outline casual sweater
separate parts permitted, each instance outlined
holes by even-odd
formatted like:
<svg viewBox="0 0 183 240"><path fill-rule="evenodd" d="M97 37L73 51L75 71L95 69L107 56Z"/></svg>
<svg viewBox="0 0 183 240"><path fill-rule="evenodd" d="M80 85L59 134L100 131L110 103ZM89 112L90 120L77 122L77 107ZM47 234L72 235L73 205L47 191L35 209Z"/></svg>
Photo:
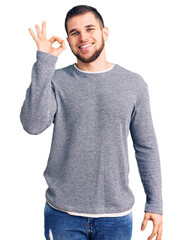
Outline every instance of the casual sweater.
<svg viewBox="0 0 183 240"><path fill-rule="evenodd" d="M44 176L48 186L45 194L47 202L56 209L82 216L116 216L123 215L131 210L135 202L134 194L129 186L129 164L127 139L130 131L140 176L146 196L144 212L163 213L161 170L158 146L151 114L148 85L140 75L115 64L108 70L97 72L89 72L80 70L73 64L63 68L55 69L58 57L38 50L36 55L37 59L32 68L31 83L27 90L20 114L20 119L24 129L27 133L36 135L41 133L51 125L54 124L51 147Z"/></svg>

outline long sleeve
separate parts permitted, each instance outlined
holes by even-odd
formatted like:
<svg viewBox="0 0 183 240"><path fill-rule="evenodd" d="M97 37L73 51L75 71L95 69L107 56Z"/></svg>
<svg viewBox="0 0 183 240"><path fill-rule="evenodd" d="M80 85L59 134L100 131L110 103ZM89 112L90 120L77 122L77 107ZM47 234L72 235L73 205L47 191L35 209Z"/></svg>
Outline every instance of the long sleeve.
<svg viewBox="0 0 183 240"><path fill-rule="evenodd" d="M31 81L30 85L27 89L25 99L22 106L20 114L20 119L23 126L24 130L30 134L39 134L42 132L54 122L54 116L57 110L57 106L55 96L54 87L51 81L54 74L56 61L57 61L58 57L54 56L54 55L37 50L37 60L34 64L32 68Z"/></svg>
<svg viewBox="0 0 183 240"><path fill-rule="evenodd" d="M145 212L151 212L156 213L163 214L162 189L161 168L160 163L160 159L157 141L153 124L151 112L150 103L149 92L147 83L143 80L143 86L141 89L137 89L137 100L131 116L130 131L133 142L133 146L135 150L135 155L141 179L144 189L146 196Z"/></svg>

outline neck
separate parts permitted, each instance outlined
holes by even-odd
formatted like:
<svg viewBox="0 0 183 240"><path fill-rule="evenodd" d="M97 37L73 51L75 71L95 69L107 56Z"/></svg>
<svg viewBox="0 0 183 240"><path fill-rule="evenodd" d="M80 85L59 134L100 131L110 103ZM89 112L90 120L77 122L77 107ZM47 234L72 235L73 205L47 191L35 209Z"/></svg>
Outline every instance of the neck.
<svg viewBox="0 0 183 240"><path fill-rule="evenodd" d="M82 62L77 58L77 65L76 63L77 68L81 69L79 70L87 71L91 72L104 71L110 68L113 64L107 61L106 59L105 48L104 48L99 57L94 61L90 63L86 63Z"/></svg>

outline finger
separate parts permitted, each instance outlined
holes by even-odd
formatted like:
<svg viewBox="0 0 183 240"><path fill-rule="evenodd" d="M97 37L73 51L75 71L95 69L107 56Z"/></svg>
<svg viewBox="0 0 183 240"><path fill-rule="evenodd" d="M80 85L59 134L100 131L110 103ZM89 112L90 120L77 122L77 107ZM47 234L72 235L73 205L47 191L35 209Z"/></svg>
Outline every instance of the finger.
<svg viewBox="0 0 183 240"><path fill-rule="evenodd" d="M31 28L28 28L29 31L31 35L36 42L39 40L38 38Z"/></svg>
<svg viewBox="0 0 183 240"><path fill-rule="evenodd" d="M42 26L42 32L43 38L47 39L46 38L46 21L43 21Z"/></svg>
<svg viewBox="0 0 183 240"><path fill-rule="evenodd" d="M56 41L58 41L60 44L62 39L60 37L54 36L48 40L53 43Z"/></svg>
<svg viewBox="0 0 183 240"><path fill-rule="evenodd" d="M61 46L58 48L62 48L64 51L66 48L65 41L63 39L61 42Z"/></svg>
<svg viewBox="0 0 183 240"><path fill-rule="evenodd" d="M65 41L63 40L62 39L61 44L56 50L60 52L58 53L60 53L66 49Z"/></svg>
<svg viewBox="0 0 183 240"><path fill-rule="evenodd" d="M162 238L162 236L163 228L161 224L158 229L157 237L156 240L161 240Z"/></svg>
<svg viewBox="0 0 183 240"><path fill-rule="evenodd" d="M147 226L148 220L145 216L144 219L142 223L141 228L142 231L145 230L146 226Z"/></svg>
<svg viewBox="0 0 183 240"><path fill-rule="evenodd" d="M43 38L42 34L40 30L40 28L38 24L35 25L35 26L37 33L39 39L42 40Z"/></svg>
<svg viewBox="0 0 183 240"><path fill-rule="evenodd" d="M152 234L148 237L148 240L150 240L157 234L158 230L158 226L155 226L153 229L153 230Z"/></svg>

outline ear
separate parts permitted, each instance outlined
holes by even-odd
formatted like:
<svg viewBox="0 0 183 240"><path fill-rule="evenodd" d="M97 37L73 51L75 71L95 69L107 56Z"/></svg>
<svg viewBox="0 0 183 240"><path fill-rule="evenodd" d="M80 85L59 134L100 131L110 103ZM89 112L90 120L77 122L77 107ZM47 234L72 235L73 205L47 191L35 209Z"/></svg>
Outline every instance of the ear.
<svg viewBox="0 0 183 240"><path fill-rule="evenodd" d="M69 37L66 38L68 43L69 43Z"/></svg>
<svg viewBox="0 0 183 240"><path fill-rule="evenodd" d="M70 40L68 35L66 39L70 47Z"/></svg>
<svg viewBox="0 0 183 240"><path fill-rule="evenodd" d="M104 41L107 41L108 39L109 34L109 30L108 27L105 27L102 29Z"/></svg>

